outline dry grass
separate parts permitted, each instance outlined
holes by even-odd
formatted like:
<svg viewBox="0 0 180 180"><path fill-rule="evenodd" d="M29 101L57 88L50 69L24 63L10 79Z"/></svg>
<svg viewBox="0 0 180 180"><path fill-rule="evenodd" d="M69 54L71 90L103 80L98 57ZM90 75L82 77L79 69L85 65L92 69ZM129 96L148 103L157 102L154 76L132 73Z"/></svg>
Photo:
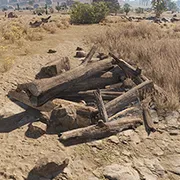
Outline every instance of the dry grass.
<svg viewBox="0 0 180 180"><path fill-rule="evenodd" d="M40 21L42 17L38 17L30 15L30 16L26 15L15 19L0 18L0 72L4 72L8 70L12 65L13 61L10 61L10 53L12 53L14 58L12 59L15 59L14 52L17 56L18 52L21 55L25 55L29 54L33 51L32 48L32 42L43 41L45 38L47 42L49 34L55 34L60 29L65 29L69 27L69 18L65 16L61 17L59 15L57 16L52 16L52 18L49 23L44 24L37 28L30 28L29 23L30 22ZM41 42L38 43L41 44Z"/></svg>
<svg viewBox="0 0 180 180"><path fill-rule="evenodd" d="M179 25L159 26L160 25L144 22L140 23L122 23L110 28L106 29L104 33L98 34L90 38L91 42L98 43L102 49L106 51L110 51L116 54L121 58L127 61L133 65L137 67L137 66L142 68L145 75L150 78L156 83L167 91L169 98L168 102L164 103L159 100L158 104L164 108L168 106L168 109L174 109L179 106L180 88L180 83L179 79L180 71L180 42Z"/></svg>

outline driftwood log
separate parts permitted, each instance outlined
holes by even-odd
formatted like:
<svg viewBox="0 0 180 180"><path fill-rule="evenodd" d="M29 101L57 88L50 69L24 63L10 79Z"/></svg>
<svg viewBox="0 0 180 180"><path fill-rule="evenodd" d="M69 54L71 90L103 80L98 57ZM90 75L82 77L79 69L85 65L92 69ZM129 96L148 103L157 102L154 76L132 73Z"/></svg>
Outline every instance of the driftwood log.
<svg viewBox="0 0 180 180"><path fill-rule="evenodd" d="M33 106L30 101L29 98L26 93L22 92L23 91L19 92L15 91L10 91L8 94L8 96L12 99L14 99L28 106L41 111L46 112L51 112L55 107L64 106L62 105L66 106L73 105L75 108L78 114L85 117L90 118L92 113L95 113L97 110L94 108L90 106L86 106L83 104L78 103L62 99L54 99L53 101L49 101L43 105L39 107Z"/></svg>
<svg viewBox="0 0 180 180"><path fill-rule="evenodd" d="M36 75L36 79L50 78L51 77L56 76L66 71L70 70L70 61L68 57L64 57L59 60L56 60L51 62L47 64L42 68L41 68L40 72Z"/></svg>
<svg viewBox="0 0 180 180"><path fill-rule="evenodd" d="M130 118L122 118L115 121L108 122L104 123L103 121L99 121L97 125L93 125L83 128L81 128L65 132L59 135L60 139L59 139L63 144L68 145L77 144L77 143L90 141L94 139L98 139L107 137L120 132L127 129L136 127L137 125L142 123L142 120L139 118L134 117Z"/></svg>
<svg viewBox="0 0 180 180"><path fill-rule="evenodd" d="M122 76L124 76L124 74L121 69L117 66L116 66L109 71L105 72L101 71L94 77L89 78L85 81L82 81L74 85L73 87L66 90L64 91L67 92L73 92L84 91L97 89L97 86L100 90L101 89L105 88L105 86L117 83L121 82L120 81Z"/></svg>
<svg viewBox="0 0 180 180"><path fill-rule="evenodd" d="M94 91L94 95L98 109L100 115L100 119L101 119L105 122L109 121L108 120L108 117L105 107L101 94L101 92L99 89L96 91Z"/></svg>
<svg viewBox="0 0 180 180"><path fill-rule="evenodd" d="M38 80L34 80L33 82L28 83L19 85L17 89L24 90L28 95L33 105L38 106L42 105L43 104L49 100L55 97L61 93L59 92L61 92L69 88L72 88L73 86L81 81L85 80L90 77L100 72L101 71L110 69L113 65L112 66L112 61L111 59L107 59L105 60L99 61L99 62L87 65L88 66L82 65L80 66L71 70L65 72L60 75L50 78Z"/></svg>
<svg viewBox="0 0 180 180"><path fill-rule="evenodd" d="M145 93L152 92L153 87L154 89L153 82L151 81L146 81L142 83L131 89L122 95L116 98L109 102L105 105L107 111L108 117L110 117L122 110L132 102L137 101L139 97L139 93L141 92Z"/></svg>

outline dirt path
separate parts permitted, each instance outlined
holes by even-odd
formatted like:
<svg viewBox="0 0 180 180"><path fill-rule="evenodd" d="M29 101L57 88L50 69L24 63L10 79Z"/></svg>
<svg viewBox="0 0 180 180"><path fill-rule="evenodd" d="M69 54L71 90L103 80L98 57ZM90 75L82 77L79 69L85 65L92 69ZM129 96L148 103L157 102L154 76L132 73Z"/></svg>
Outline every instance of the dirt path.
<svg viewBox="0 0 180 180"><path fill-rule="evenodd" d="M142 126L135 131L130 130L112 137L102 140L70 147L64 147L58 140L57 135L44 135L37 139L27 138L25 134L28 128L27 124L23 126L27 121L36 117L36 112L32 111L26 112L18 106L8 100L6 96L9 90L16 87L17 83L22 83L33 79L35 75L43 65L55 58L62 56L68 56L71 60L73 66L80 62L76 59L72 58L75 53L76 46L82 46L88 49L90 48L84 43L84 36L85 36L103 27L97 25L95 26L73 26L66 30L62 30L60 34L52 36L51 43L46 43L47 50L45 47L39 54L31 56L19 57L13 67L7 72L0 75L0 104L1 108L0 113L0 147L0 179L5 180L15 179L16 180L25 180L29 173L40 159L47 157L54 161L61 161L68 157L71 160L67 170L68 175L72 177L73 180L88 180L92 177L94 178L90 180L104 179L104 167L113 164L119 164L131 166L137 171L141 179L152 180L178 180L179 176L178 174L180 167L180 141L179 132L174 133L174 136L170 135L166 130L161 133L157 132L148 136ZM172 123L171 125L179 126L179 119L180 115L177 111L168 116L169 120L159 121L159 125L166 129L166 123ZM56 54L49 55L45 52L50 48L54 48L58 51ZM111 174L117 174L120 178L120 173L115 170ZM52 47L52 43L53 39L56 39L54 46ZM21 128L13 128L16 124ZM168 171L170 170L176 172L176 174ZM41 179L33 179L37 180Z"/></svg>

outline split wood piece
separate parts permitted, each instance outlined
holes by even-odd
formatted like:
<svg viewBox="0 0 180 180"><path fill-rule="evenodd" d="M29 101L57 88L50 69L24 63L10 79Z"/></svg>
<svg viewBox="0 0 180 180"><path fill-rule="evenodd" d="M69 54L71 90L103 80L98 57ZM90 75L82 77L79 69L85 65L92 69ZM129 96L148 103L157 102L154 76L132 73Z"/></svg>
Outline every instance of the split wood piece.
<svg viewBox="0 0 180 180"><path fill-rule="evenodd" d="M122 95L116 98L109 102L105 105L107 111L108 117L110 117L122 110L132 102L136 101L139 97L139 96L140 91L142 95L142 91L144 93L148 93L153 91L154 86L152 81L146 81L142 83L131 89Z"/></svg>
<svg viewBox="0 0 180 180"><path fill-rule="evenodd" d="M105 107L101 94L101 92L99 89L96 91L94 91L94 95L98 109L100 115L100 119L101 119L105 122L109 121L108 120L108 117Z"/></svg>
<svg viewBox="0 0 180 180"><path fill-rule="evenodd" d="M33 106L30 101L26 93L22 92L12 91L11 90L8 94L9 97L23 103L24 104L28 106L38 110L41 111L48 112L52 111L55 107L65 105L65 106L69 105L73 105L75 108L78 114L80 115L88 118L91 117L91 114L96 112L97 110L95 108L81 104L70 101L69 101L62 99L55 99L51 102L52 101L49 101L43 105L39 107Z"/></svg>
<svg viewBox="0 0 180 180"><path fill-rule="evenodd" d="M51 77L56 76L66 71L70 70L70 61L68 57L63 57L62 59L53 61L45 65L45 67L42 67L40 71L36 76L36 79L50 78Z"/></svg>
<svg viewBox="0 0 180 180"><path fill-rule="evenodd" d="M82 81L74 85L73 87L66 90L64 91L67 92L75 92L91 90L97 89L97 86L100 90L101 89L105 88L105 86L117 83L121 82L120 81L121 76L124 76L124 74L121 69L117 66L114 67L114 68L109 71L99 74L95 77L88 78L86 81Z"/></svg>
<svg viewBox="0 0 180 180"><path fill-rule="evenodd" d="M107 122L105 123L101 120L99 121L97 125L93 125L83 128L81 128L65 132L59 135L60 139L59 140L65 145L71 145L89 141L93 141L91 140L96 139L104 138L128 129L136 127L140 124L142 124L142 120L139 118L134 117L130 118L122 118L115 121Z"/></svg>
<svg viewBox="0 0 180 180"><path fill-rule="evenodd" d="M137 84L141 83L142 82L143 82L140 77L141 73L141 69L138 68L136 69L132 66L123 60L116 57L114 54L110 53L109 54L116 62L119 66L124 72L126 75L126 77L132 78L135 82Z"/></svg>
<svg viewBox="0 0 180 180"><path fill-rule="evenodd" d="M155 132L156 130L154 123L153 123L151 115L150 116L149 103L148 104L147 100L146 98L143 102L142 100L142 108L143 118L144 124L146 131L148 134L148 136L151 132Z"/></svg>
<svg viewBox="0 0 180 180"><path fill-rule="evenodd" d="M126 109L122 111L121 111L114 115L109 118L109 121L116 120L114 119L121 118L130 114L132 117L132 115L135 116L136 115L137 117L140 113L141 115L141 112L139 108L135 107L130 107Z"/></svg>
<svg viewBox="0 0 180 180"><path fill-rule="evenodd" d="M94 64L90 64L86 66L82 65L78 67L71 70L65 72L60 75L50 78L38 80L33 80L35 81L25 84L19 85L18 88L23 90L27 93L30 98L31 103L36 106L38 106L42 105L49 100L53 99L55 97L60 94L60 92L72 87L79 82L85 80L90 77L100 72L101 71L110 69L113 65L112 64L112 60L108 59L107 60L103 60L98 62Z"/></svg>
<svg viewBox="0 0 180 180"><path fill-rule="evenodd" d="M97 46L94 45L91 49L90 51L85 58L82 63L83 64L85 65L91 60L97 49Z"/></svg>

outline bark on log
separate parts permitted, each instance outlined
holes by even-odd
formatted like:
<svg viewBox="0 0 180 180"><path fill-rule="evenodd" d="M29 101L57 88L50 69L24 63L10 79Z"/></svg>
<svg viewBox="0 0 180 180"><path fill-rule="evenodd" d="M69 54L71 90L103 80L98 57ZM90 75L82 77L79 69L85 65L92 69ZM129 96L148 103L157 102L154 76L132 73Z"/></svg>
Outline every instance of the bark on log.
<svg viewBox="0 0 180 180"><path fill-rule="evenodd" d="M83 64L85 65L91 60L97 49L98 48L94 45L91 49L90 51L85 58L82 63Z"/></svg>
<svg viewBox="0 0 180 180"><path fill-rule="evenodd" d="M83 128L81 128L65 132L60 135L60 139L59 139L62 143L66 145L70 145L85 142L90 141L94 139L98 139L107 137L125 130L127 129L136 127L137 125L142 123L142 120L139 118L133 117L135 118L122 118L115 121L108 122L104 123L103 121L99 121L97 125L94 125Z"/></svg>
<svg viewBox="0 0 180 180"><path fill-rule="evenodd" d="M139 96L139 92L148 93L146 92L151 92L154 86L152 81L146 81L142 83L131 89L122 95L109 102L105 105L107 111L108 117L110 117L122 110L132 102L133 102L137 100Z"/></svg>
<svg viewBox="0 0 180 180"><path fill-rule="evenodd" d="M43 104L49 100L55 97L61 92L71 87L71 88L76 84L81 81L86 79L100 72L101 71L110 69L113 65L112 64L112 60L108 59L106 60L100 61L94 64L90 64L86 66L82 65L69 71L65 72L60 75L51 78L38 80L33 80L35 81L26 84L20 85L19 84L19 89L23 89L27 93L30 98L31 102L36 106L39 106Z"/></svg>
<svg viewBox="0 0 180 180"><path fill-rule="evenodd" d="M100 120L101 119L105 122L109 121L108 120L108 117L105 107L101 94L101 91L99 89L96 91L94 91L94 94L97 106L99 111L100 116Z"/></svg>
<svg viewBox="0 0 180 180"><path fill-rule="evenodd" d="M113 91L123 91L123 86L122 88L123 84L121 81L120 83L118 83L110 85L105 86L106 89L111 91L115 90Z"/></svg>
<svg viewBox="0 0 180 180"><path fill-rule="evenodd" d="M58 60L56 60L47 64L46 65L46 66L41 68L40 72L36 75L36 79L50 78L51 77L56 76L66 71L70 70L70 62L68 57L63 57L62 59Z"/></svg>

